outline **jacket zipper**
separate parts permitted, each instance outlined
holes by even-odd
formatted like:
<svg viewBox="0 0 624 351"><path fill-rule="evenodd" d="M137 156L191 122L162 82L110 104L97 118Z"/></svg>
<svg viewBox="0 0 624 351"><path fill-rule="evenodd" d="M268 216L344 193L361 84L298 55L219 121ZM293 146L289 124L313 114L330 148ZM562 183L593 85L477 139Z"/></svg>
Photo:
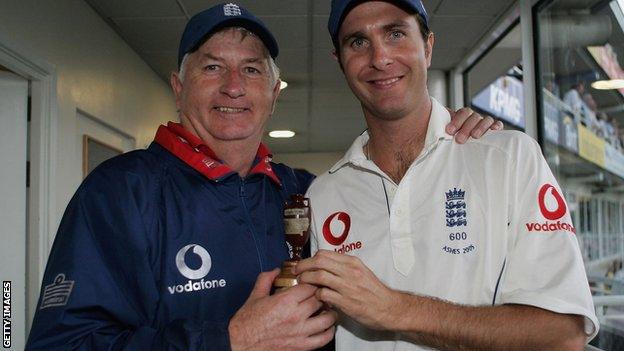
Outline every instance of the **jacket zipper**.
<svg viewBox="0 0 624 351"><path fill-rule="evenodd" d="M263 263L262 260L255 231L248 208L245 201L246 196L245 191L245 179L239 177L240 181L240 186L239 195L245 214L246 219L251 235L253 239L256 250L258 261L260 268L260 272L264 271Z"/></svg>

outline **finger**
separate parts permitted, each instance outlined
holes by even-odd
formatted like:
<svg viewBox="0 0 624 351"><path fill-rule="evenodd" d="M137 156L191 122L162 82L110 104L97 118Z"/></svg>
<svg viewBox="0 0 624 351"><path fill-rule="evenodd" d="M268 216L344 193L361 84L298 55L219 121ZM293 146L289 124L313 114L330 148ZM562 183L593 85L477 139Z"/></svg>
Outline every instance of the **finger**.
<svg viewBox="0 0 624 351"><path fill-rule="evenodd" d="M308 337L303 341L301 345L303 349L317 349L324 346L328 343L334 338L335 332L335 326L333 326L322 332Z"/></svg>
<svg viewBox="0 0 624 351"><path fill-rule="evenodd" d="M490 128L490 129L495 130L502 130L504 128L504 124L500 121L496 121Z"/></svg>
<svg viewBox="0 0 624 351"><path fill-rule="evenodd" d="M315 295L317 299L321 301L326 303L334 308L342 310L342 298L341 294L331 289L327 288L319 288Z"/></svg>
<svg viewBox="0 0 624 351"><path fill-rule="evenodd" d="M319 250L313 257L300 261L294 269L294 274L300 274L303 272L313 270L325 270L337 275L343 266L353 259L353 257L326 250Z"/></svg>
<svg viewBox="0 0 624 351"><path fill-rule="evenodd" d="M463 108L454 113L452 111L450 112L451 116L451 120L449 124L448 124L446 128L446 132L450 135L454 135L464 124L469 117L470 117L473 112L470 108Z"/></svg>
<svg viewBox="0 0 624 351"><path fill-rule="evenodd" d="M455 136L455 140L460 144L462 144L466 142L468 138L475 126L481 121L482 117L479 115L473 113L466 121L458 132Z"/></svg>
<svg viewBox="0 0 624 351"><path fill-rule="evenodd" d="M481 120L473 130L472 129L471 136L474 138L480 138L494 123L495 122L493 118L489 116L487 116Z"/></svg>
<svg viewBox="0 0 624 351"><path fill-rule="evenodd" d="M299 303L315 295L316 291L318 288L310 284L300 283L300 284L278 292L276 295L283 295L287 298L291 299L296 302Z"/></svg>
<svg viewBox="0 0 624 351"><path fill-rule="evenodd" d="M303 315L307 317L309 317L319 310L323 307L323 303L319 300L313 295L299 304L298 308Z"/></svg>
<svg viewBox="0 0 624 351"><path fill-rule="evenodd" d="M305 323L303 327L303 332L307 335L312 335L320 333L332 327L336 323L337 319L337 313L333 311L329 312L324 312L314 317L308 319Z"/></svg>
<svg viewBox="0 0 624 351"><path fill-rule="evenodd" d="M327 287L333 290L341 291L344 284L341 278L337 276L330 272L323 270L306 271L297 277L298 281L304 283L323 287Z"/></svg>
<svg viewBox="0 0 624 351"><path fill-rule="evenodd" d="M279 272L278 268L268 272L264 272L260 273L256 281L253 289L250 294L249 299L257 299L269 295L273 284L274 279L278 276Z"/></svg>

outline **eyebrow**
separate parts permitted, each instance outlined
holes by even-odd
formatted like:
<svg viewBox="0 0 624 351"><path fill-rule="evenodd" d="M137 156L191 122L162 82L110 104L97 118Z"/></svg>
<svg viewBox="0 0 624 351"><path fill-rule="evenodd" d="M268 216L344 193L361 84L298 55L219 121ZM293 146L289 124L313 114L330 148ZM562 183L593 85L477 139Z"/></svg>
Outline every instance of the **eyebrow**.
<svg viewBox="0 0 624 351"><path fill-rule="evenodd" d="M209 53L203 53L201 59L204 60L208 59L222 62L223 60L224 59L213 55ZM246 63L258 63L262 62L263 59L259 57L252 57L242 60Z"/></svg>
<svg viewBox="0 0 624 351"><path fill-rule="evenodd" d="M387 31L391 29L408 27L409 25L406 21L400 20L383 25L381 28L385 31ZM342 38L341 43L341 44L345 45L350 39L354 38L358 38L365 37L365 36L364 32L360 31L356 31L354 32L346 35Z"/></svg>

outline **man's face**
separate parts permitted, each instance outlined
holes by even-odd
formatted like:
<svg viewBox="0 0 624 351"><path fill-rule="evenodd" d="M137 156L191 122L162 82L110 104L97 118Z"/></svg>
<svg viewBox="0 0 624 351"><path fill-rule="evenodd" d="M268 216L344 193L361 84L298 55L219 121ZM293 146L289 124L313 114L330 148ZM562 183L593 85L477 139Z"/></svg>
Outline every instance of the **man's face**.
<svg viewBox="0 0 624 351"><path fill-rule="evenodd" d="M424 41L416 18L395 5L381 1L370 1L358 5L347 14L339 30L340 59L346 79L350 87L362 104L365 111L379 118L391 120L399 119L413 111L429 97L426 88L427 70L431 62L431 53L433 45L433 35L429 35L428 40Z"/></svg>
<svg viewBox="0 0 624 351"><path fill-rule="evenodd" d="M261 140L264 128L273 110L279 91L279 82L271 78L270 68L263 43L254 35L246 35L238 29L228 28L215 34L187 59L184 78L173 74L171 81L176 98L176 104L181 114L182 119L186 118L200 137L206 141L219 141L248 140L252 142Z"/></svg>

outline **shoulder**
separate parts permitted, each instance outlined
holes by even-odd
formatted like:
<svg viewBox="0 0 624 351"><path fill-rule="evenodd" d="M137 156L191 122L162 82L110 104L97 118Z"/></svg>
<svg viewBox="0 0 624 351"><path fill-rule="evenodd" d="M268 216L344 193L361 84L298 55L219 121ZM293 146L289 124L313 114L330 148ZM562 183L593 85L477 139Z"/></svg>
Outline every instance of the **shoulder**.
<svg viewBox="0 0 624 351"><path fill-rule="evenodd" d="M469 147L490 149L499 151L510 156L516 157L520 154L528 152L531 153L537 152L541 153L541 150L537 142L531 137L526 134L527 133L511 130L489 132L480 139L471 139L466 145ZM464 146L458 145L459 149Z"/></svg>
<svg viewBox="0 0 624 351"><path fill-rule="evenodd" d="M345 169L347 167L342 167L338 169L333 171L327 171L315 178L310 185L308 189L308 196L318 196L324 193L335 193L335 189L340 187L341 180L346 172L352 173ZM353 177L357 175L351 175L351 177L347 176L353 181Z"/></svg>
<svg viewBox="0 0 624 351"><path fill-rule="evenodd" d="M85 179L79 190L84 191L96 190L103 191L112 191L118 189L122 189L129 190L133 188L144 188L151 187L159 182L169 164L167 157L160 148L153 145L145 150L137 150L128 152L105 161L94 169Z"/></svg>
<svg viewBox="0 0 624 351"><path fill-rule="evenodd" d="M275 172L282 183L282 186L286 187L289 192L292 192L304 194L308 189L308 188L315 177L314 175L306 170L302 169L294 169L282 163L272 163L272 167Z"/></svg>

